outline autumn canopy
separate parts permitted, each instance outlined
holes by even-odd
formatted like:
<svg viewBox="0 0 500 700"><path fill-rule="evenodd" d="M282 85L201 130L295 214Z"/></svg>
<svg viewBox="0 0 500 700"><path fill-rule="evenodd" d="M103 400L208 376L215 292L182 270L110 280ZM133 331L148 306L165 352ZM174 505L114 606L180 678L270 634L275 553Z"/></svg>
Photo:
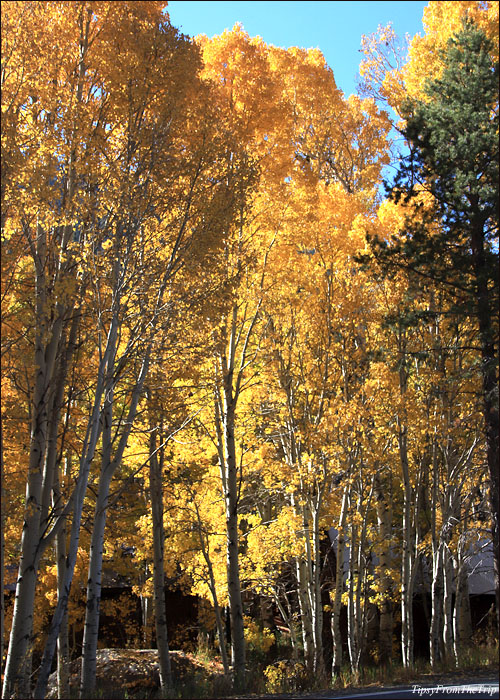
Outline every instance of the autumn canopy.
<svg viewBox="0 0 500 700"><path fill-rule="evenodd" d="M430 2L423 15L424 32L401 47L390 26L364 38L358 95L344 96L320 51L269 46L237 25L219 36L188 38L171 26L165 1L2 2L2 424L2 646L3 698L43 698L57 658L58 697L70 697L69 660L83 657L77 688L81 698L95 697L98 647L157 648L161 697L178 687L169 649L200 650L218 657L229 693L255 687L256 692L289 690L338 679L346 666L356 679L365 667L397 663L412 669L418 655L460 666L481 634L470 606L471 559L480 551L494 551L489 601L498 598L498 2ZM197 616L174 628L168 602L170 591L196 598ZM426 615L424 640L417 647L415 609ZM396 150L396 129L405 138L404 152Z"/></svg>

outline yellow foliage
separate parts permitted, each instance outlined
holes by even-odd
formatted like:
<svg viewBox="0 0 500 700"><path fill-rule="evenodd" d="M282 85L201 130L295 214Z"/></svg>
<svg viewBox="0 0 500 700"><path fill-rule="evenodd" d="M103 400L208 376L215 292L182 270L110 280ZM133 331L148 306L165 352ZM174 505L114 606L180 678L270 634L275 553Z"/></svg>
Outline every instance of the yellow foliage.
<svg viewBox="0 0 500 700"><path fill-rule="evenodd" d="M244 631L246 643L257 652L267 653L269 650L276 642L273 632L267 627L260 627L258 623L253 619L247 616L244 616Z"/></svg>
<svg viewBox="0 0 500 700"><path fill-rule="evenodd" d="M413 38L406 37L406 46L400 46L391 24L384 27L379 26L378 31L369 37L364 36L362 42L364 58L360 66L360 73L364 81L365 89L386 101L397 113L401 114L401 106L408 97L427 99L423 91L425 81L429 78L437 78L442 68L441 52L446 46L448 39L460 29L462 18L467 17L481 28L493 43L493 58L498 59L499 0L480 2L476 0L431 0L424 9L422 18L424 32L416 34Z"/></svg>

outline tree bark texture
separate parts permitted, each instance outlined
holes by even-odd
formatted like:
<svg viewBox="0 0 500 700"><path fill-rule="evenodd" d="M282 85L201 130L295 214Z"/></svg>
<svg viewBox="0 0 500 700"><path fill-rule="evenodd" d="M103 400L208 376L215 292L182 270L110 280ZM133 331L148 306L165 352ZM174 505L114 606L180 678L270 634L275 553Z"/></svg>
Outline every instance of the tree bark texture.
<svg viewBox="0 0 500 700"><path fill-rule="evenodd" d="M484 246L484 225L482 221L482 213L478 211L473 225L472 242L477 295L476 300L476 310L481 341L481 364L483 411L485 429L489 483L489 493L492 524L491 533L493 545L497 625L497 635L500 635L500 588L499 584L500 566L500 533L499 524L500 512L499 489L500 485L499 466L499 419L498 396L498 356L495 350L496 335L493 318L494 310L488 284L490 272L487 265Z"/></svg>
<svg viewBox="0 0 500 700"><path fill-rule="evenodd" d="M170 659L168 639L167 616L165 593L164 557L165 541L163 518L163 487L162 483L163 447L160 447L160 459L157 457L156 432L152 425L150 436L150 488L152 515L153 537L153 558L154 616L160 671L160 683L162 696L166 697L168 690L172 685L172 673Z"/></svg>
<svg viewBox="0 0 500 700"><path fill-rule="evenodd" d="M99 364L96 387L94 391L94 401L92 411L88 420L87 429L81 456L78 475L72 498L72 511L73 515L68 550L68 554L66 559L62 592L57 604L48 633L34 695L35 698L44 698L61 624L66 613L73 575L77 557L84 500L90 471L101 429L101 403L104 395L106 371L110 356L114 351L116 342L117 326L115 317L110 326L107 336L106 345Z"/></svg>
<svg viewBox="0 0 500 700"><path fill-rule="evenodd" d="M332 676L338 676L341 670L343 658L343 645L340 626L340 619L344 581L345 536L344 531L346 523L347 513L347 508L349 497L349 487L346 486L343 493L341 511L339 519L337 534L336 563L336 576L335 591L332 606L331 624L333 644Z"/></svg>
<svg viewBox="0 0 500 700"><path fill-rule="evenodd" d="M225 497L226 511L227 567L228 592L230 605L232 660L236 689L244 687L245 665L245 648L243 618L243 610L239 569L238 524L238 485L234 425L235 420L233 400L228 386L226 388L226 396L224 422L224 441L225 453L226 491Z"/></svg>
<svg viewBox="0 0 500 700"><path fill-rule="evenodd" d="M124 452L133 427L139 400L148 371L151 346L146 349L138 376L133 387L127 418L114 455L112 453L113 385L108 387L102 417L102 466L99 481L90 551L86 612L82 656L82 668L80 692L80 698L89 697L95 686L98 633L100 609L104 537L110 485L114 474L121 464ZM114 352L111 356L109 377L113 376L114 364Z"/></svg>
<svg viewBox="0 0 500 700"><path fill-rule="evenodd" d="M391 554L390 545L392 538L392 512L388 496L385 492L378 474L375 481L375 495L378 527L381 545L379 559L379 569L381 601L379 605L380 622L379 627L379 660L382 665L388 665L392 658L392 639L393 627L392 596L392 581L390 575Z"/></svg>

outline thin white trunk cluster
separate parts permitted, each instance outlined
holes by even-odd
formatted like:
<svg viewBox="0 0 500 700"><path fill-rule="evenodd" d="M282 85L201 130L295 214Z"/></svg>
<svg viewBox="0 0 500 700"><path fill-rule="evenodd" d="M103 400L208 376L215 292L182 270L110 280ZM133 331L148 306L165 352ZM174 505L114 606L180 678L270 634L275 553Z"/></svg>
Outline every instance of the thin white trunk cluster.
<svg viewBox="0 0 500 700"><path fill-rule="evenodd" d="M57 438L60 426L60 417L67 373L74 353L77 328L77 314L74 307L65 307L58 303L51 308L48 290L60 274L65 274L67 262L63 263L70 235L67 226L48 232L39 223L33 236L27 224L25 234L32 253L36 275L36 293L35 380L33 395L31 436L24 521L21 543L21 553L14 605L13 619L4 677L3 696L9 697L16 692L27 697L31 694L30 684L34 602L39 564L44 551L54 540L71 505L57 502L52 512L53 485L57 483ZM54 262L49 236L60 236L60 252ZM56 279L50 279L50 269Z"/></svg>
<svg viewBox="0 0 500 700"><path fill-rule="evenodd" d="M321 492L317 492L315 497L308 500L305 505L294 504L294 498L291 503L296 506L301 515L302 525L300 537L303 541L303 554L296 558L295 565L299 609L305 662L307 667L310 671L322 676L324 672L323 639L323 615L321 573L322 560L320 549L319 508L321 504Z"/></svg>

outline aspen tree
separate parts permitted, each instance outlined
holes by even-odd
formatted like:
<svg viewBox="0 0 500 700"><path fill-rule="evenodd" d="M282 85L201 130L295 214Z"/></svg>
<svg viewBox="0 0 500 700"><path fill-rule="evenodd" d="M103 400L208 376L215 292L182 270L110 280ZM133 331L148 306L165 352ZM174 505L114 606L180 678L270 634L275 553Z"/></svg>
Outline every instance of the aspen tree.
<svg viewBox="0 0 500 700"><path fill-rule="evenodd" d="M232 223L226 251L227 278L235 282L232 306L223 315L218 330L220 344L213 357L214 395L214 428L217 440L221 482L226 508L227 556L227 577L231 627L232 658L235 687L243 687L245 670L245 646L239 563L239 480L243 479L237 460L237 407L258 349L256 339L259 323L267 256L272 243L272 236L258 238L259 220L252 215L249 193L258 181L258 168L273 167L279 110L271 106L277 102L275 89L265 47L259 39L251 40L237 24L233 30L211 40L200 36L197 41L202 48L205 65L204 76L211 79L217 88L220 114L231 137L228 141L227 156L234 168L234 182L239 191L238 204L239 218Z"/></svg>
<svg viewBox="0 0 500 700"><path fill-rule="evenodd" d="M342 502L338 524L337 531L336 562L335 591L333 595L331 618L331 622L333 645L332 672L333 677L339 676L342 667L343 659L343 642L341 634L340 621L341 608L344 583L345 529L348 510L348 504L349 488L346 483L343 490Z"/></svg>
<svg viewBox="0 0 500 700"><path fill-rule="evenodd" d="M154 605L155 627L160 669L160 681L162 693L165 694L172 683L172 678L167 631L167 613L165 600L164 577L164 552L165 542L163 518L163 498L162 475L164 463L164 451L165 447L162 441L163 436L162 431L152 426L150 440L150 483L154 554L153 565L154 587ZM161 444L157 448L157 436Z"/></svg>
<svg viewBox="0 0 500 700"><path fill-rule="evenodd" d="M124 290L124 298L118 297L118 307L129 308L136 304L141 314L130 330L120 325L128 345L139 356L137 373L131 385L128 417L124 424L115 453L111 456L111 430L102 433L103 461L94 522L95 540L89 565L89 585L83 657L81 693L83 698L91 691L95 676L100 586L100 571L107 497L113 473L119 468L135 417L140 396L149 368L158 330L168 329L180 299L176 279L182 269L189 281L189 272L199 264L217 240L214 234L212 217L215 209L223 223L231 209L232 193L228 186L222 185L222 197L216 189L208 199L202 200L209 179L221 183L227 174L218 154L212 153L217 140L206 147L209 111L202 99L207 97L203 86L196 82L197 54L195 47L188 48L168 25L163 35L156 37L159 45L156 52L148 54L158 73L150 85L151 66L144 60L146 91L135 104L132 96L129 108L131 116L127 131L134 134L134 157L123 165L124 174L134 181L143 168L151 170L149 183L155 203L154 213L145 208L140 198L138 206L140 213L126 223L118 249L119 273L124 278L113 285L116 290ZM161 90L165 81L169 90L160 103L152 108L151 123L144 117L136 128L138 117L150 107L143 101L156 89ZM185 132L198 118L202 121L185 155L179 145L185 141ZM122 360L117 358L116 365L112 364L112 377L108 392L110 426L112 422L112 381L122 373ZM169 654L163 653L162 686L164 692L171 683L167 660ZM164 66L160 73L158 50L164 51ZM159 240L163 246L163 256L155 260ZM135 204L126 192L125 201L133 212ZM194 239L204 243L197 251L193 246ZM186 84L185 71L190 72L193 79ZM145 145L141 144L143 128L145 133ZM145 284L146 294L142 292L140 281ZM159 204L163 194L167 202ZM170 213L166 208L167 204L173 205ZM203 118L200 112L202 108L206 110Z"/></svg>
<svg viewBox="0 0 500 700"><path fill-rule="evenodd" d="M379 644L379 660L381 664L389 664L392 658L393 612L391 571L391 544L393 539L392 534L392 508L390 502L390 492L385 491L389 488L388 480L378 473L375 475L374 494L378 525L380 535L381 545L379 560L380 595L381 601L379 605L380 617Z"/></svg>
<svg viewBox="0 0 500 700"><path fill-rule="evenodd" d="M210 197L206 197L207 180L200 186L200 173L211 167L214 176L217 161L204 145L204 128L193 131L195 144L182 163L177 159L170 175L164 165L169 159L167 143L179 154L184 129L189 130L186 108L187 92L178 92L175 85L193 85L184 79L186 70L194 75L198 67L197 51L162 18L164 3L87 4L13 3L9 8L19 29L12 46L7 47L8 64L6 90L12 92L13 125L8 132L10 155L16 152L16 139L30 138L34 148L18 150L21 166L12 161L10 178L16 183L6 205L10 230L20 229L31 246L37 290L37 336L36 361L42 370L36 374L37 392L30 476L31 501L42 504L30 510L24 536L25 551L20 569L29 571L20 580L5 679L6 696L21 682L24 692L29 693L28 671L20 672L20 664L29 662L33 601L39 557L55 536L72 508L73 516L65 579L49 639L37 693L42 693L58 628L63 617L77 552L82 508L89 472L100 433L101 401L115 369L122 373L138 347L136 338L120 347L124 331L120 308L126 291L118 286L127 280L115 274L113 292L106 288L103 261L112 258L111 270L139 252L133 246L145 244L147 236L168 232L173 246L163 260L165 268L156 287L151 288L152 307L143 306L143 331L160 306L166 281L176 273L189 250L191 238L204 232L205 251L216 241L210 209L214 202L223 219L229 201L216 174L210 181ZM76 315L74 297L82 296L90 312L98 311L96 347L99 358L97 380L74 493L70 501L59 506L54 526L38 545L53 480L48 459L56 429L47 422L56 420L57 412L49 412L47 403L56 387L53 377L66 327ZM23 70L22 63L33 56L23 48L28 35L46 59L33 70ZM138 21L145 40L132 47L125 36ZM27 191L24 182L31 168L31 209L21 206ZM146 342L146 361L132 397L131 411L148 367ZM120 256L109 242L122 235ZM167 37L171 45L161 60L161 41ZM48 25L58 38L58 42L38 29ZM163 225L153 227L153 204ZM114 306L109 316L103 306L114 296ZM147 90L162 81L155 97ZM168 197L158 183L169 181ZM26 119L15 121L15 106ZM118 347L120 358L116 368L113 359ZM41 15L55 13L48 24ZM49 305L49 290L58 292ZM140 337L140 323L134 327Z"/></svg>
<svg viewBox="0 0 500 700"><path fill-rule="evenodd" d="M47 25L42 16L45 7L51 15L54 7L32 2L25 6L13 3L8 7L9 17L17 29L7 44L4 77L12 121L7 117L5 142L9 157L9 180L13 188L4 193L4 226L9 214L10 225L21 229L32 255L36 293L36 327L34 353L36 372L26 516L14 616L4 680L4 696L9 697L17 686L22 693L29 694L28 666L31 652L32 620L37 570L41 554L50 541L45 534L47 523L42 521L43 512L50 501L50 491L53 480L53 466L46 461L47 440L58 414L49 414L48 407L56 382L62 379L53 375L65 329L70 324L76 305L72 295L78 296L84 287L75 278L75 252L72 240L74 219L78 206L74 198L77 187L77 168L82 176L77 160L78 140L75 129L83 101L83 81L90 23L81 8L72 8L75 32L60 55L40 28ZM73 94L74 104L65 112L58 108L58 81L65 85L67 94ZM27 178L31 179L29 206L22 205L27 193ZM87 133L89 153L96 146L96 139ZM67 128L65 142L58 141L58 129ZM64 278L75 281L74 289L64 289ZM53 31L61 30L61 17L56 17ZM48 57L41 67L38 55L38 49ZM59 212L51 210L53 201L59 197ZM32 49L25 54L26 41L31 42ZM61 42L67 41L67 33L61 31ZM31 145L28 149L20 145L23 140ZM51 528L52 538L58 530Z"/></svg>

